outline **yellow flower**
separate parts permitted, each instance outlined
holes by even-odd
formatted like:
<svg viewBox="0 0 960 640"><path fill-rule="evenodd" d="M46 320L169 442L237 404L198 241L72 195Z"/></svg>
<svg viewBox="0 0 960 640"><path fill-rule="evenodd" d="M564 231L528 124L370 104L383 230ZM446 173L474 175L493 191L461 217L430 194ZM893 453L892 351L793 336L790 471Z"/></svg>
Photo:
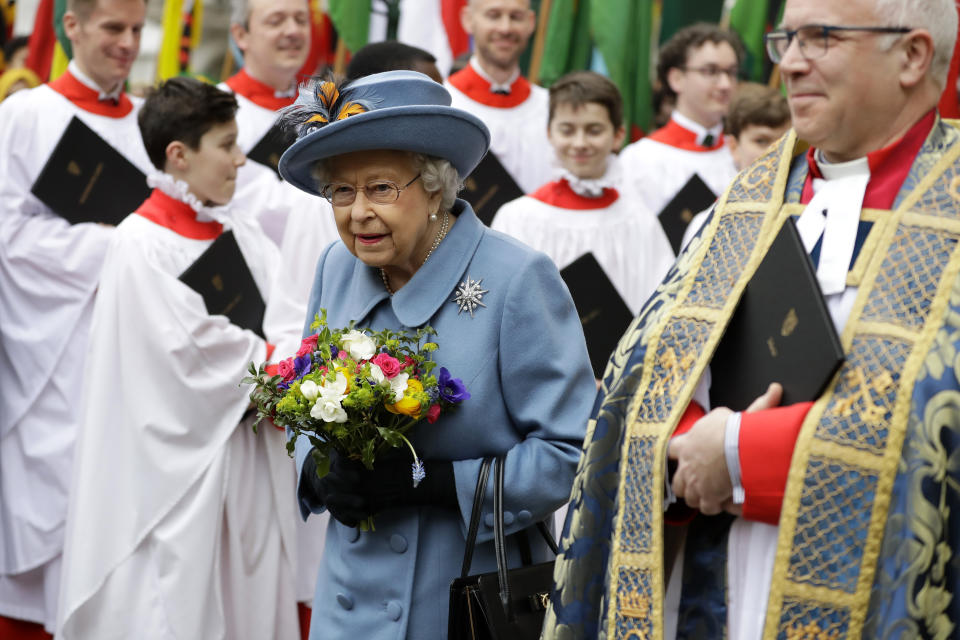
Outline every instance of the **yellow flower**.
<svg viewBox="0 0 960 640"><path fill-rule="evenodd" d="M347 367L337 367L335 371L343 374L346 379L347 385L344 394L349 394L353 387L352 382L354 375Z"/></svg>
<svg viewBox="0 0 960 640"><path fill-rule="evenodd" d="M416 394L422 393L423 387L420 381L411 378L407 383L408 385L403 398L398 402L394 404L386 404L384 408L393 413L407 415L414 418L420 418L421 406L420 401L416 398Z"/></svg>

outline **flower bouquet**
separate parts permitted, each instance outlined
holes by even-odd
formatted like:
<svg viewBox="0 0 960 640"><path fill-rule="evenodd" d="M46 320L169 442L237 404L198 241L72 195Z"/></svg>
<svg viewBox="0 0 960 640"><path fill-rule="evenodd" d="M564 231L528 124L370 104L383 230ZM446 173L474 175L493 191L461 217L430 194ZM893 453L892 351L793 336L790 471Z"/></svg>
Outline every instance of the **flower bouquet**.
<svg viewBox="0 0 960 640"><path fill-rule="evenodd" d="M425 476L426 469L406 435L410 428L424 419L431 423L470 397L462 382L442 367L434 374L436 363L430 359L438 344L426 340L437 333L428 325L413 332L375 331L354 328L352 321L346 329L332 329L327 326L325 309L321 309L311 326L315 333L304 339L296 355L278 363L276 373L265 365L250 364L250 374L241 383L254 385L250 397L258 412L254 428L265 418L293 433L287 444L288 453L293 454L296 439L304 434L311 442L318 475L323 478L329 471L331 449L372 469L377 456L387 449L408 447L413 455L412 481L415 488ZM361 528L373 527L371 518Z"/></svg>

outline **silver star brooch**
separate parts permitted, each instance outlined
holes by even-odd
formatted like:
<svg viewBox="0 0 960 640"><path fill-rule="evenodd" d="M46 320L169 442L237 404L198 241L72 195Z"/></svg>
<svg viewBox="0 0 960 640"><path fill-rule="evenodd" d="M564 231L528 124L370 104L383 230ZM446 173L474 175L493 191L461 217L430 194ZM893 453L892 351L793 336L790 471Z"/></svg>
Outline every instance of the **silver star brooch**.
<svg viewBox="0 0 960 640"><path fill-rule="evenodd" d="M472 318L476 309L481 306L487 306L481 301L483 296L489 290L483 290L480 286L483 279L475 280L471 279L468 275L465 281L461 282L458 286L453 300L459 307L458 314L466 310Z"/></svg>

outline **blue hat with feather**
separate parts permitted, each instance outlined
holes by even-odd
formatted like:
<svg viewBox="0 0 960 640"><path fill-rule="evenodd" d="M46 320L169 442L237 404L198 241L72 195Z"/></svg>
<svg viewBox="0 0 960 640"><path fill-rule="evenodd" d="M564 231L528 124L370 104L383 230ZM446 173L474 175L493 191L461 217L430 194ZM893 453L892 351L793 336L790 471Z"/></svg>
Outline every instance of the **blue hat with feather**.
<svg viewBox="0 0 960 640"><path fill-rule="evenodd" d="M451 96L443 86L421 73L403 70L375 74L358 79L341 87L329 80L314 81L301 87L298 99L281 113L280 123L297 131L297 139L283 154L279 163L280 174L288 182L306 192L319 195L320 187L313 176L313 168L319 160L355 151L386 149L409 151L447 159L462 178L466 178L478 164L489 148L490 133L480 119L465 111L451 107Z"/></svg>

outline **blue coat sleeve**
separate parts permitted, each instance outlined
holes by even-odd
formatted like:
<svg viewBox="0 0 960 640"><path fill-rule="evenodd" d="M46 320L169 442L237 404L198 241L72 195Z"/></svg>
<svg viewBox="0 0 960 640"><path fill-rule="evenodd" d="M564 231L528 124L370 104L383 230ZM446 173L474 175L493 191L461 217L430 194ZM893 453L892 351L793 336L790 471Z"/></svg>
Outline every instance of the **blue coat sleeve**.
<svg viewBox="0 0 960 640"><path fill-rule="evenodd" d="M568 500L596 388L580 320L571 297L554 264L543 254L531 252L521 270L511 280L502 315L497 370L504 401L514 428L522 439L507 451L505 473L505 522L508 534L544 519ZM481 459L454 462L459 504L465 527L468 522ZM493 485L490 481L484 501L484 519L478 535L478 543L493 538Z"/></svg>
<svg viewBox="0 0 960 640"><path fill-rule="evenodd" d="M306 485L301 482L304 462L312 447L308 437L301 435L297 440L295 446L295 458L297 477L297 500L302 517L305 521L310 513L321 513L326 509L309 491L305 490ZM307 315L304 326L303 337L310 335L310 325L313 321L313 316L319 309L319 302L321 298L323 270L329 253L337 243L333 243L324 250L318 261L313 285L307 307ZM288 438L292 435L288 429Z"/></svg>

